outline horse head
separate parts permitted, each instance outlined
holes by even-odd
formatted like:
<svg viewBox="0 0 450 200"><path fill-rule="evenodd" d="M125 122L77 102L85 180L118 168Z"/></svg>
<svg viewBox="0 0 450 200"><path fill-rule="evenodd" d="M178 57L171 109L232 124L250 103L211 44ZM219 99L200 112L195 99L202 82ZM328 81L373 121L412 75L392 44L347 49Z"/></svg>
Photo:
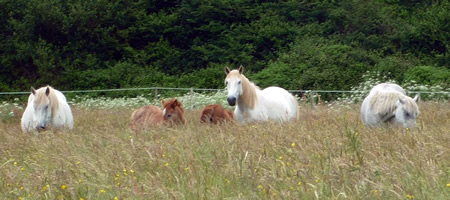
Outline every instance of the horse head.
<svg viewBox="0 0 450 200"><path fill-rule="evenodd" d="M419 113L419 109L417 104L418 100L418 95L415 96L414 99L408 96L404 95L400 95L398 101L397 99L396 106L397 106L394 112L395 116L395 121L400 124L401 124L405 127L412 127L416 125L416 119Z"/></svg>
<svg viewBox="0 0 450 200"><path fill-rule="evenodd" d="M35 97L33 101L34 113L34 117L36 121L36 128L37 130L41 130L45 129L51 120L52 112L52 104L57 103L52 101L54 98L51 97L55 94L52 94L49 86L36 90L32 87L31 86L31 91L34 96Z"/></svg>
<svg viewBox="0 0 450 200"><path fill-rule="evenodd" d="M184 117L184 110L182 105L181 102L176 99L171 99L166 101L162 100L163 108L163 117L164 121L177 123L181 123L185 124L186 122L185 118Z"/></svg>
<svg viewBox="0 0 450 200"><path fill-rule="evenodd" d="M225 67L225 72L227 75L225 82L228 92L227 100L230 106L235 106L238 99L242 94L243 93L242 80L243 66L241 65L238 70L231 70L227 67Z"/></svg>

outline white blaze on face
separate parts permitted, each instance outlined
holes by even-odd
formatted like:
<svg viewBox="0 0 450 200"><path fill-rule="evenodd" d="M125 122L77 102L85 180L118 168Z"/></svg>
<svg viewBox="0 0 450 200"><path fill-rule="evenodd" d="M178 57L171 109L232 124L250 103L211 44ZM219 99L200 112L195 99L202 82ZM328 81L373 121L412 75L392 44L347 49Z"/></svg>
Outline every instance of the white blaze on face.
<svg viewBox="0 0 450 200"><path fill-rule="evenodd" d="M164 117L166 113L166 109L164 107L162 114Z"/></svg>
<svg viewBox="0 0 450 200"><path fill-rule="evenodd" d="M227 99L231 100L233 97L236 102L237 100L241 94L242 88L241 81L239 78L235 77L231 77L227 79L226 80L227 90L228 92Z"/></svg>
<svg viewBox="0 0 450 200"><path fill-rule="evenodd" d="M35 101L34 106L35 113L34 111L35 119L37 124L36 125L38 129L41 128L45 128L49 122L51 117L51 112L48 103L44 103L37 105Z"/></svg>

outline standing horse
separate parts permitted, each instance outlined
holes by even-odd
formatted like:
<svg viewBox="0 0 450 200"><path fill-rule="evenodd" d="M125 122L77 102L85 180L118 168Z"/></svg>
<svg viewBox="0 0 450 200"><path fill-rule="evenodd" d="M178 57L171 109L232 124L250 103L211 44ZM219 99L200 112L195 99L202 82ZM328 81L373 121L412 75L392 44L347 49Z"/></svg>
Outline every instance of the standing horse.
<svg viewBox="0 0 450 200"><path fill-rule="evenodd" d="M132 130L137 131L153 125L156 125L168 122L179 123L186 124L186 121L184 117L184 110L181 102L176 99L171 99L166 101L162 100L163 110L156 106L152 105L142 107L136 110L132 113L130 126Z"/></svg>
<svg viewBox="0 0 450 200"><path fill-rule="evenodd" d="M269 87L263 90L261 90L246 78L243 74L243 68L241 65L238 70L231 70L227 67L224 68L227 75L225 82L228 92L227 100L230 106L236 106L234 113L236 120L241 122L264 121L272 120L280 122L296 119L297 115L297 101L294 96L284 89L279 87Z"/></svg>
<svg viewBox="0 0 450 200"><path fill-rule="evenodd" d="M222 105L218 104L210 104L212 105L207 105L202 111L201 115L201 119L200 117L202 123L210 123L217 124L223 122L230 121L234 120L233 111L225 109Z"/></svg>
<svg viewBox="0 0 450 200"><path fill-rule="evenodd" d="M49 86L45 86L47 87L42 87L36 90L31 86L31 93L28 99L27 107L26 108L21 119L21 126L23 132L31 132L44 130L48 127L52 127L58 129L73 129L74 124L73 117L70 106L68 104L64 95L59 91Z"/></svg>
<svg viewBox="0 0 450 200"><path fill-rule="evenodd" d="M417 117L419 113L419 109L417 103L418 99L418 95L416 95L413 100L411 97L407 96L405 90L396 84L390 83L383 83L377 85L373 87L369 94L364 100L361 107L361 118L364 123L369 126L374 126L386 122L391 122L400 124L406 127L411 127L415 126Z"/></svg>

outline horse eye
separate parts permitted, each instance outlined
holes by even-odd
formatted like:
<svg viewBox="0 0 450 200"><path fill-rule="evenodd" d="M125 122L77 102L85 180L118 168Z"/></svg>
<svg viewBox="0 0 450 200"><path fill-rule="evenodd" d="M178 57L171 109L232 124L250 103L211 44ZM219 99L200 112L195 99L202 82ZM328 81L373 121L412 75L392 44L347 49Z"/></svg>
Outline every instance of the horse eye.
<svg viewBox="0 0 450 200"><path fill-rule="evenodd" d="M225 84L228 85L228 81L226 81Z"/></svg>
<svg viewBox="0 0 450 200"><path fill-rule="evenodd" d="M213 122L213 118L211 116L210 121L211 122Z"/></svg>
<svg viewBox="0 0 450 200"><path fill-rule="evenodd" d="M48 109L48 105L47 105L43 108L47 110Z"/></svg>
<svg viewBox="0 0 450 200"><path fill-rule="evenodd" d="M241 84L241 81L238 81L238 84Z"/></svg>
<svg viewBox="0 0 450 200"><path fill-rule="evenodd" d="M172 115L171 114L167 114L167 118L170 118Z"/></svg>

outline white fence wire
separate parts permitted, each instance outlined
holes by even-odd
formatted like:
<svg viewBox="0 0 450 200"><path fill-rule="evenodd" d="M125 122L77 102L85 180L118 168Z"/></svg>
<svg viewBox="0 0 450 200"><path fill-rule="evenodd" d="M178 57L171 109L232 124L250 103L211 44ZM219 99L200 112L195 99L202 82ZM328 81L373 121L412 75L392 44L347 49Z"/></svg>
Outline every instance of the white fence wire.
<svg viewBox="0 0 450 200"><path fill-rule="evenodd" d="M106 89L84 90L74 90L60 91L66 93L85 93L108 92L129 91L150 90L156 91L161 90L167 90L202 91L222 91L226 89L216 89L194 88L180 88L160 87L149 87L145 88L128 88L110 89ZM289 92L294 93L366 93L370 91L350 90L288 90ZM407 91L408 94L450 94L450 91ZM0 95L19 95L30 94L30 90L26 92L0 92Z"/></svg>

